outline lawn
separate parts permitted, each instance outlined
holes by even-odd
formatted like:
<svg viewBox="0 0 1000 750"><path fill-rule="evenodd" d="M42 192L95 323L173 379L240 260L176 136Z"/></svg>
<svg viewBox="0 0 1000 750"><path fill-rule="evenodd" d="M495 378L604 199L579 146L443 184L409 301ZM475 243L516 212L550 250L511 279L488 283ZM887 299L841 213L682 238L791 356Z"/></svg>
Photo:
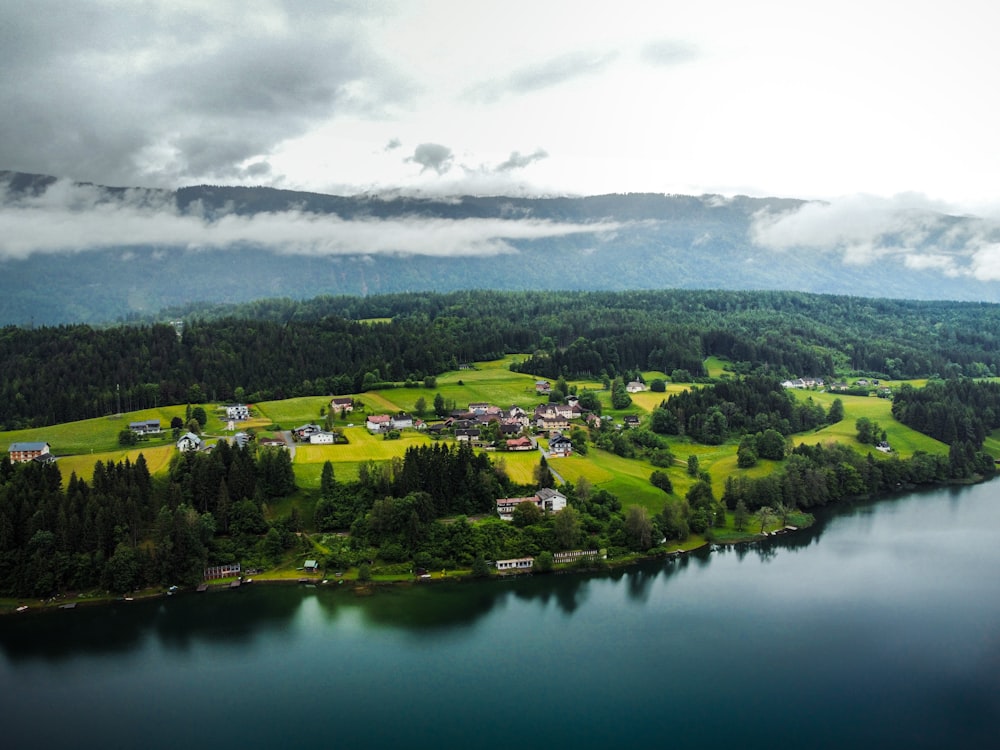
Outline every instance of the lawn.
<svg viewBox="0 0 1000 750"><path fill-rule="evenodd" d="M82 454L60 457L56 463L65 483L74 471L78 477L90 482L93 476L94 465L99 461L116 463L124 461L127 457L133 464L140 454L144 455L149 470L152 475L162 475L166 473L170 459L177 451L173 444L154 447L144 447L103 452Z"/></svg>
<svg viewBox="0 0 1000 750"><path fill-rule="evenodd" d="M877 457L886 455L877 451L871 446L864 446L857 442L855 422L861 417L865 417L879 424L887 432L887 438L895 453L904 458L909 458L917 451L936 453L947 453L948 447L939 441L916 431L895 420L891 413L892 400L873 397L849 396L827 393L792 391L798 399L811 398L828 409L833 400L839 398L844 406L845 419L815 431L793 436L794 445L821 443L831 441L847 444L859 451L873 453Z"/></svg>
<svg viewBox="0 0 1000 750"><path fill-rule="evenodd" d="M728 359L713 356L709 356L704 362L704 366L707 373L710 378L719 378L728 375L733 375L732 364Z"/></svg>
<svg viewBox="0 0 1000 750"><path fill-rule="evenodd" d="M494 464L502 463L510 480L515 483L529 485L535 482L534 472L540 463L541 454L537 451L524 451L522 452L490 452L489 455Z"/></svg>
<svg viewBox="0 0 1000 750"><path fill-rule="evenodd" d="M102 417L39 428L4 432L0 433L0 444L9 444L15 442L48 442L54 455L58 456L115 450L119 447L118 436L121 431L127 429L130 422L145 420L159 419L165 429L161 437L151 437L147 444L153 446L173 443L169 425L172 418L176 416L183 418L185 414L185 406L177 406L133 412L119 416Z"/></svg>
<svg viewBox="0 0 1000 750"><path fill-rule="evenodd" d="M305 424L321 422L320 410L329 408L330 397L312 397L293 398L279 401L262 402L254 406L260 415L264 426L270 424L279 424L286 430Z"/></svg>
<svg viewBox="0 0 1000 750"><path fill-rule="evenodd" d="M647 462L622 458L612 453L592 448L585 457L576 455L565 458L554 458L549 460L550 468L569 481L577 482L580 476L586 476L594 487L606 490L617 496L624 507L632 504L644 506L653 514L660 512L669 496L649 483L649 477L656 468ZM670 469L671 480L680 475L679 471Z"/></svg>

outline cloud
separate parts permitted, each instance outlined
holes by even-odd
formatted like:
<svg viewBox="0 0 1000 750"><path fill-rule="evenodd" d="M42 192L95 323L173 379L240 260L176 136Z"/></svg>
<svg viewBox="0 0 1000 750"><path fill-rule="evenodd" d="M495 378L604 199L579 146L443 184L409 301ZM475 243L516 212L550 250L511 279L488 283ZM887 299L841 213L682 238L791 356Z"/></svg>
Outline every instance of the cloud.
<svg viewBox="0 0 1000 750"><path fill-rule="evenodd" d="M750 231L751 240L760 247L781 252L818 252L839 256L845 264L862 266L877 262L898 262L912 270L942 273L950 277L967 276L986 281L1000 279L1000 224L997 220L951 213L948 206L916 194L901 194L888 199L864 195L849 196L828 202L808 202L795 209L778 213L763 212L755 216Z"/></svg>
<svg viewBox="0 0 1000 750"><path fill-rule="evenodd" d="M466 97L475 101L493 101L509 94L528 94L563 84L576 79L596 75L606 70L619 56L614 52L587 52L580 51L565 54L531 65L517 69L504 78L482 82L466 92Z"/></svg>
<svg viewBox="0 0 1000 750"><path fill-rule="evenodd" d="M523 155L517 151L512 152L507 160L497 166L496 170L501 172L525 168L532 163L546 158L550 155L543 149L538 149L532 153Z"/></svg>
<svg viewBox="0 0 1000 750"><path fill-rule="evenodd" d="M386 151L391 151L399 148L403 145L399 138L392 138L386 145L384 149Z"/></svg>
<svg viewBox="0 0 1000 750"><path fill-rule="evenodd" d="M249 6L228 0L199 5L152 2L124 12L118 2L63 3L42 1L30 4L0 3L0 95L7 113L0 128L0 165L8 169L45 173L110 184L175 186L184 182L241 180L262 176L245 165L265 162L278 145L340 115L367 116L408 100L413 83L368 42L363 4L315 4L309 7L267 0Z"/></svg>
<svg viewBox="0 0 1000 750"><path fill-rule="evenodd" d="M688 43L669 39L662 39L647 44L640 50L640 60L647 64L662 67L670 67L692 61L700 55L697 48Z"/></svg>
<svg viewBox="0 0 1000 750"><path fill-rule="evenodd" d="M440 175L445 173L451 168L453 160L453 154L450 148L437 143L422 143L415 148L414 154L405 160L422 165L421 174L429 169Z"/></svg>
<svg viewBox="0 0 1000 750"><path fill-rule="evenodd" d="M195 251L247 246L264 248L279 254L315 256L405 254L445 257L494 255L518 252L513 242L583 234L601 237L622 227L617 222L563 223L529 219L451 219L408 217L386 220L345 220L335 215L308 213L296 210L248 215L229 213L211 221L196 210L186 214L176 208L171 191L137 190L114 194L96 188L58 181L38 196L13 195L5 190L0 205L0 261L25 258L37 253L83 252L95 249L120 247L128 250L141 247Z"/></svg>

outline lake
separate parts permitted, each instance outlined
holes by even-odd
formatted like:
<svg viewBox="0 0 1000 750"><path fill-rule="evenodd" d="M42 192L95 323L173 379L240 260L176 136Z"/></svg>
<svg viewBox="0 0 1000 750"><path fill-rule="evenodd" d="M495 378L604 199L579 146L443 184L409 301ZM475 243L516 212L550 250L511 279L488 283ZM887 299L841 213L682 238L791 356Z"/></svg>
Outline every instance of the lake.
<svg viewBox="0 0 1000 750"><path fill-rule="evenodd" d="M1000 697L1000 482L943 489L848 508L821 518L815 527L775 541L690 555L676 562L657 561L601 575L534 576L516 580L389 587L361 597L346 587L251 586L231 591L0 618L0 746L13 748L142 747L540 748L725 747L757 748L946 747L996 742Z"/></svg>

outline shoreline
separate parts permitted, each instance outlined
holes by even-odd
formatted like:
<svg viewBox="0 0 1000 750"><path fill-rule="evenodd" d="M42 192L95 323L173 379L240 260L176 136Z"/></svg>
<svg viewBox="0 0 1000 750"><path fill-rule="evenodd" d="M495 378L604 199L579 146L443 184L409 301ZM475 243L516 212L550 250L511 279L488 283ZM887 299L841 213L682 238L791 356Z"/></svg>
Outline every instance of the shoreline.
<svg viewBox="0 0 1000 750"><path fill-rule="evenodd" d="M375 577L367 581L360 581L356 578L332 577L323 575L297 576L258 574L248 578L219 579L205 582L193 587L173 587L151 590L136 591L129 595L63 593L44 600L17 599L11 602L10 608L0 605L0 617L24 613L38 613L131 602L167 598L176 594L219 594L225 591L239 591L243 586L258 585L286 585L339 588L347 584L347 588L357 595L368 595L373 588L396 586L432 585L444 582L500 581L535 575L567 575L620 569L655 560L674 560L706 549L765 541L797 532L812 526L812 518L807 525L751 534L743 538L728 540L704 540L692 546L668 550L658 549L652 553L638 554L610 561L604 560L598 566L577 566L573 562L540 574L530 570L499 573L494 571L488 576L476 577L463 568L425 578L417 576L379 580Z"/></svg>
<svg viewBox="0 0 1000 750"><path fill-rule="evenodd" d="M105 605L118 602L143 601L168 597L175 593L196 593L199 587L206 586L202 593L216 593L240 588L231 586L235 579L222 579L217 582L204 582L196 587L175 588L173 593L167 588L138 591L128 596L101 594L80 593L73 596L70 591L42 600L22 598L4 600L0 605L0 617L30 612L36 613ZM536 575L532 570L502 574L492 573L486 577L475 578L467 570L455 570L448 573L427 579L415 577L362 581L347 577L332 578L322 575L316 576L255 574L251 581L240 585L300 585L327 586L335 579L337 588L347 583L352 591L364 596L376 587L427 584L449 581L467 582L472 581L507 580L521 576ZM572 564L538 575L561 575L591 572L621 568L658 559L674 559L708 548L753 544L795 534L813 526L816 516L803 510L810 517L808 523L789 529L788 526L768 532L753 533L734 539L707 539L688 547L683 546L672 550L660 549L652 553L640 554L610 561L604 560L602 565L594 567L576 567ZM993 477L977 476L971 478L934 483L930 485L902 485L897 491L876 496L854 498L849 501L826 506L819 510L833 510L858 502L877 502L882 499L914 494L920 491L951 486L971 486L984 483Z"/></svg>

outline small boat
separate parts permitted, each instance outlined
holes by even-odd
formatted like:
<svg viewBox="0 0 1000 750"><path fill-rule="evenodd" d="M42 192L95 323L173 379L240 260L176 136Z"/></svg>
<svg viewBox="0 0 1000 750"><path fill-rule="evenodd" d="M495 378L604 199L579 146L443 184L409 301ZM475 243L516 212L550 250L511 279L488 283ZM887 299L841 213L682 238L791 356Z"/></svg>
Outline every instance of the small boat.
<svg viewBox="0 0 1000 750"><path fill-rule="evenodd" d="M16 608L16 612L22 612L28 609L28 605L22 605Z"/></svg>

